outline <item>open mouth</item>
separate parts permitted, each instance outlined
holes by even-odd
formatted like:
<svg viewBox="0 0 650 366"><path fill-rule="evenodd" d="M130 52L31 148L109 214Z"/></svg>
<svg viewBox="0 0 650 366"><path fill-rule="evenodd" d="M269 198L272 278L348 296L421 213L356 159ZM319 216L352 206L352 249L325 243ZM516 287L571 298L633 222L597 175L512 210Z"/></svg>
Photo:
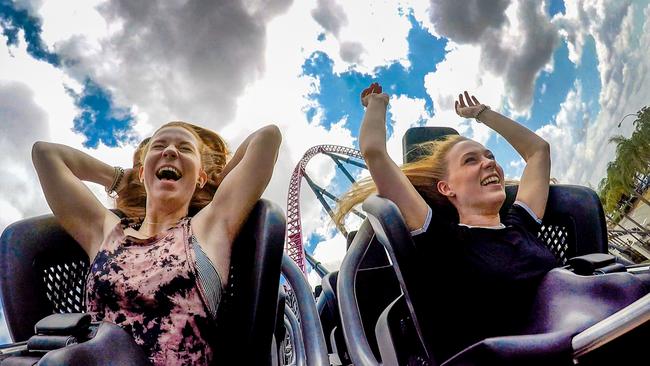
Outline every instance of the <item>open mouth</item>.
<svg viewBox="0 0 650 366"><path fill-rule="evenodd" d="M160 168L156 173L156 177L161 180L170 180L175 181L179 180L182 176L182 174L176 168L168 166L167 166Z"/></svg>
<svg viewBox="0 0 650 366"><path fill-rule="evenodd" d="M494 185L495 184L499 185L500 183L500 179L498 176L494 175L492 175L482 180L481 183L482 186Z"/></svg>

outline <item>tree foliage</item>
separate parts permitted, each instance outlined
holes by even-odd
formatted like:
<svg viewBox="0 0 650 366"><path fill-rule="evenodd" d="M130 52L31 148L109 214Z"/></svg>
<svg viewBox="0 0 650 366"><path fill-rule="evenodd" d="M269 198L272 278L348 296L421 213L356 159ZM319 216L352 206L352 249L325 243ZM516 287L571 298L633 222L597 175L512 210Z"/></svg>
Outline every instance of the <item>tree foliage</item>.
<svg viewBox="0 0 650 366"><path fill-rule="evenodd" d="M616 158L608 164L606 177L599 182L599 196L606 212L614 213L622 201L632 196L637 197L648 203L643 197L643 190L648 189L639 183L650 174L650 109L647 105L637 112L636 118L633 123L636 128L629 139L619 135L610 138L608 142L616 144Z"/></svg>

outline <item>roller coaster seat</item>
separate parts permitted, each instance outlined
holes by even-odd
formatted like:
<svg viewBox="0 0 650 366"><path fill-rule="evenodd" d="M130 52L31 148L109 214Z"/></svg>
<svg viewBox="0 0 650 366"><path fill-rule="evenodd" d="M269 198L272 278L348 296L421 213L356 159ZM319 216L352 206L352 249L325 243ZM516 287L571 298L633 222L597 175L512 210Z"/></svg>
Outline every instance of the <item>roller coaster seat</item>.
<svg viewBox="0 0 650 366"><path fill-rule="evenodd" d="M14 342L26 341L33 335L34 325L41 319L53 313L76 313L85 311L84 299L85 279L88 269L88 258L81 248L60 226L51 214L19 221L6 228L0 238L0 292L2 296L3 310L10 334ZM217 337L220 350L248 350L244 353L228 352L218 355L218 362L245 363L262 365L270 363L272 339L275 327L279 280L284 241L285 219L281 207L262 198L256 205L233 245L231 273L225 298L220 305L217 320ZM106 343L106 349L110 348L110 343ZM73 348L84 344L80 344L66 348Z"/></svg>
<svg viewBox="0 0 650 366"><path fill-rule="evenodd" d="M641 277L625 272L609 273L597 276L585 276L572 273L570 265L549 271L537 291L536 299L520 335L489 338L472 345L445 362L444 365L515 364L571 364L575 352L574 345L576 335L595 324L629 306L640 302L646 308L644 317L650 317L650 295L646 295L650 289ZM376 333L382 354L382 361L390 360L387 364L403 364L411 357L438 361L428 348L439 335L421 328L419 324L424 324L428 315L423 296L427 291L426 283L417 278L414 265L414 245L397 207L388 200L373 195L364 204L364 209L369 215L369 219L380 242L390 247L389 251L404 294L398 301L385 310L376 326ZM554 193L566 189L581 191L578 187L552 186L549 202L550 206L561 203L557 197L565 199L563 206L581 209L580 205L566 197L573 197ZM406 338L410 337L422 343L423 347L420 353L409 345L400 344L399 337ZM400 333L405 317L417 319L412 326L411 335ZM568 246L575 242L580 243L581 237L574 234L566 234ZM577 217L567 216L568 221L580 222ZM561 261L564 251L554 251ZM637 335L631 342L638 342L641 337ZM591 223L599 221L592 217ZM574 228L567 226L569 233ZM558 219L554 224L564 222ZM420 335L414 338L413 333Z"/></svg>
<svg viewBox="0 0 650 366"><path fill-rule="evenodd" d="M352 341L351 358L359 364L372 365L377 363L364 337L371 335L361 330L359 313L365 310L350 300L350 288L354 288L354 277L369 241L379 239L388 250L403 292L382 314L376 327L376 335L383 364L438 364L429 347L436 338L419 326L426 321L427 313L423 306L426 289L416 274L417 263L413 243L396 206L387 200L374 196L364 202L364 209L369 215L366 224L372 233L355 241L342 264L339 277L339 301L346 340L349 347ZM555 270L550 272L540 290L531 318L540 320L527 325L532 336L491 338L468 348L446 363L450 365L490 364L489 360L504 364L516 360L548 362L553 357L565 357L571 346L573 336L588 326L637 300L648 302L647 296L636 300L649 290L640 278L627 273L616 273L600 278L589 277L577 279L578 275L562 270ZM554 185L550 187L549 199L540 236L562 264L567 264L570 257L593 253L604 256L607 251L606 227L603 211L596 193L586 187ZM418 127L408 130L403 139L405 163L420 158L423 152L416 145L456 132L448 128ZM571 318L562 318L568 309L559 310L558 304L565 306L576 305L593 296L603 295L610 290L608 297L601 297L588 306L578 309L586 312L580 324L571 323ZM517 186L506 187L507 198L501 213L510 207L516 195ZM612 266L617 271L625 270L625 266ZM569 283L580 288L565 290ZM383 285L376 282L375 289ZM609 296L615 296L615 300L610 301Z"/></svg>
<svg viewBox="0 0 650 366"><path fill-rule="evenodd" d="M363 323L367 332L373 332L375 323L384 308L400 295L400 288L383 246L377 242L372 242L366 252L356 280L355 295L359 302L359 306L363 308ZM351 364L344 338L339 313L337 293L337 284L338 270L329 273L322 278L322 293L320 299L320 316L326 336L329 352L337 355L341 365L347 365ZM378 345L371 340L371 346L375 354L379 355ZM379 289L374 286L375 281L383 284Z"/></svg>

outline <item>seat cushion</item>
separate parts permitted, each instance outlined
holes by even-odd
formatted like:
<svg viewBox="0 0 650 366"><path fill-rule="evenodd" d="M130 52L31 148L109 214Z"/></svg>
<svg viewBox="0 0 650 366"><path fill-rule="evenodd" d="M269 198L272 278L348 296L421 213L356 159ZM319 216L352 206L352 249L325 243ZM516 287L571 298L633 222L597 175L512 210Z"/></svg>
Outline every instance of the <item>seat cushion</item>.
<svg viewBox="0 0 650 366"><path fill-rule="evenodd" d="M487 338L468 347L445 362L443 366L496 364L503 365L572 365L572 352L571 341L573 336L630 304L645 295L647 291L640 279L629 273L616 273L594 276L580 276L564 269L556 268L547 273L540 285L531 311L528 324L524 325L522 335L518 335Z"/></svg>
<svg viewBox="0 0 650 366"><path fill-rule="evenodd" d="M575 334L594 324L639 299L647 293L647 289L638 277L629 273L612 273L594 276L585 276L577 275L564 269L557 268L550 271L543 279L539 287L529 318L528 324L524 329L524 334L546 333L561 330L572 330Z"/></svg>
<svg viewBox="0 0 650 366"><path fill-rule="evenodd" d="M559 366L572 364L571 338L573 337L573 331L558 331L544 334L509 336L488 338L467 348L442 364L442 366L497 365L552 365Z"/></svg>

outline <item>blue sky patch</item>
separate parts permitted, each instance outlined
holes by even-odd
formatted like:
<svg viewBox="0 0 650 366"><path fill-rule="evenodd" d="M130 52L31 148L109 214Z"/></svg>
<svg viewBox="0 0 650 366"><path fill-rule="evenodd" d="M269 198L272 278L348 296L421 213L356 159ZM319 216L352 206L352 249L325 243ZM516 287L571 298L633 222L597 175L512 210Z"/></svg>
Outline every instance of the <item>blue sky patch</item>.
<svg viewBox="0 0 650 366"><path fill-rule="evenodd" d="M47 47L41 38L41 21L36 17L29 15L28 11L23 9L17 9L11 2L4 0L0 0L0 25L3 34L7 39L7 46L14 46L18 45L18 32L23 29L25 39L27 44L27 52L36 59L41 60L58 67L60 64L60 59L58 55L49 51Z"/></svg>
<svg viewBox="0 0 650 366"><path fill-rule="evenodd" d="M318 78L320 85L320 92L309 95L323 110L323 125L328 128L347 116L348 120L347 126L356 136L363 114L363 109L360 104L359 97L362 90L374 81L379 81L383 86L386 93L393 95L405 95L412 98L420 98L425 100L425 107L429 113L433 113L433 104L425 89L424 82L425 75L436 70L436 65L444 59L447 40L434 37L418 22L412 14L406 15L412 25L407 38L409 48L408 59L411 65L408 69L403 67L398 61L387 66L376 68L375 77L352 70L337 74L333 73L333 61L326 53L319 51L313 53L303 64L303 74L309 76ZM306 111L307 117L311 120L315 114L315 110L311 109Z"/></svg>
<svg viewBox="0 0 650 366"><path fill-rule="evenodd" d="M110 147L117 147L120 143L129 142L137 142L137 138L133 130L134 118L129 109L114 106L111 94L100 86L88 78L84 84L84 90L79 94L74 93L70 88L68 91L75 100L75 105L80 109L80 113L76 116L73 122L73 130L84 135L86 139L83 144L86 148L97 148L100 142Z"/></svg>
<svg viewBox="0 0 650 366"><path fill-rule="evenodd" d="M411 67L406 68L397 62L374 70L375 76L365 74L352 70L336 75L333 70L333 61L326 53L319 51L313 53L303 64L303 74L319 79L320 88L319 92L308 96L322 108L323 116L322 123L326 128L346 117L347 121L346 127L352 131L353 135L357 136L364 110L360 103L359 96L362 90L372 82L377 81L383 85L385 92L391 95L405 95L411 98L419 98L425 100L425 109L433 115L433 103L426 91L424 84L424 78L427 74L436 70L436 65L445 58L446 39L434 37L419 23L410 12L405 15L412 25L407 38L409 46L408 59ZM336 179L326 188L335 195L343 194L351 185L341 172L337 172ZM312 234L304 243L305 251L312 252L318 242L326 239L316 234ZM305 111L307 118L311 121L316 113L316 108L311 108ZM345 164L346 168L354 175L358 174L358 169ZM392 133L390 123L387 132ZM389 109L387 119L391 118Z"/></svg>
<svg viewBox="0 0 650 366"><path fill-rule="evenodd" d="M565 14L566 12L565 5L563 0L551 0L548 6L548 11L551 18L556 14L561 13L561 14Z"/></svg>
<svg viewBox="0 0 650 366"><path fill-rule="evenodd" d="M599 97L601 89L601 84L600 75L598 69L598 57L597 59L595 40L590 36L586 38L583 48L581 60L576 69L576 78L580 80L582 84L582 100L586 102L591 116L596 117L600 110Z"/></svg>
<svg viewBox="0 0 650 366"><path fill-rule="evenodd" d="M317 244L326 239L322 236L316 233L312 233L303 244L305 251L309 253L313 253L317 245Z"/></svg>
<svg viewBox="0 0 650 366"><path fill-rule="evenodd" d="M553 57L554 66L552 74L542 71L535 83L534 100L531 112L531 117L524 123L530 128L534 130L551 122L560 109L560 104L565 100L568 93L573 86L576 75L575 65L568 59L568 48L566 42L562 41L554 52Z"/></svg>

